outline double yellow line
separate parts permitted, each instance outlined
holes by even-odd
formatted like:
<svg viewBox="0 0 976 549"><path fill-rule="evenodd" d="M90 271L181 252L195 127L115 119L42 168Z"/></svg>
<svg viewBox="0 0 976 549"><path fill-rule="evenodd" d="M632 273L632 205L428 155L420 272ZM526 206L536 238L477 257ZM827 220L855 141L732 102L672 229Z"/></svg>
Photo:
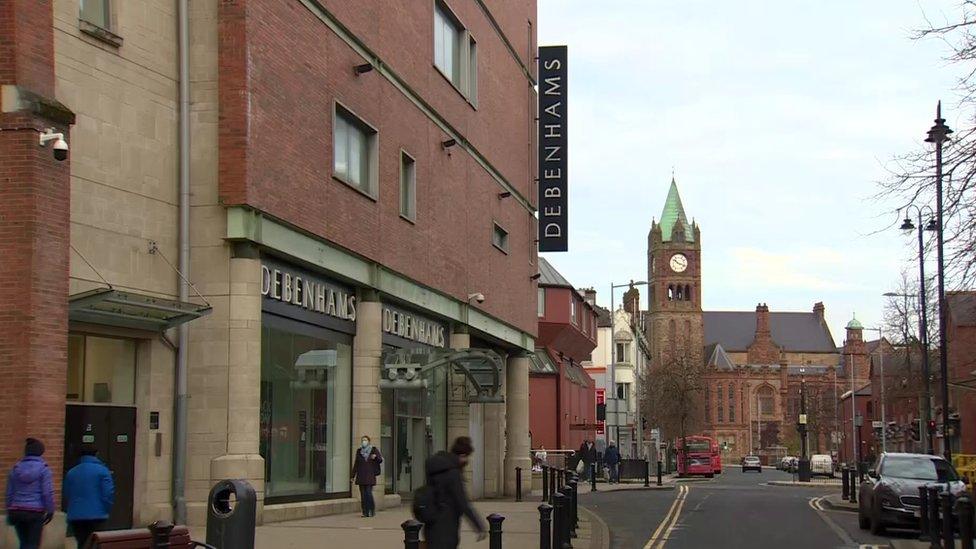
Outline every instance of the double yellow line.
<svg viewBox="0 0 976 549"><path fill-rule="evenodd" d="M681 484L678 488L678 494L664 518L645 545L643 549L662 549L669 538L676 525L690 489L687 485Z"/></svg>

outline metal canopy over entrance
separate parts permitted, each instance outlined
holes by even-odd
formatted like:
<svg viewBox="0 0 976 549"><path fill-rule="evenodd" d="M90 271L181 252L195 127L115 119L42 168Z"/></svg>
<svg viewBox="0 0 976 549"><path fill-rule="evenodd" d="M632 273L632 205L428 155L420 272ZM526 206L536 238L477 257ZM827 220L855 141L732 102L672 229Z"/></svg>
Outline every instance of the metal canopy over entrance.
<svg viewBox="0 0 976 549"><path fill-rule="evenodd" d="M383 377L380 381L380 388L399 388L422 387L425 372L438 368L449 368L454 372L464 375L467 380L467 401L474 403L504 403L504 397L499 394L502 368L502 359L496 352L485 349L465 349L461 350L443 349L413 348L386 351L383 355Z"/></svg>
<svg viewBox="0 0 976 549"><path fill-rule="evenodd" d="M153 331L162 331L207 315L213 310L211 306L173 300L111 288L99 288L69 296L69 320L74 321Z"/></svg>

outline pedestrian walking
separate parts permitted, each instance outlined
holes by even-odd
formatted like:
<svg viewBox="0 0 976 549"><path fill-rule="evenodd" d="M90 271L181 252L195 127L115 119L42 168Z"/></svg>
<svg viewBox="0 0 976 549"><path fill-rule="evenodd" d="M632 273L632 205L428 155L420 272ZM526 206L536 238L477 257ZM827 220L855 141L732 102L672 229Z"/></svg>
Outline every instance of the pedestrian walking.
<svg viewBox="0 0 976 549"><path fill-rule="evenodd" d="M619 466L621 459L619 451L613 441L610 441L604 455L604 462L608 469L608 483L619 483Z"/></svg>
<svg viewBox="0 0 976 549"><path fill-rule="evenodd" d="M44 525L51 521L55 510L52 474L46 462L42 457L45 449L42 441L32 438L26 438L24 457L13 466L8 477L5 502L8 524L14 527L18 537L21 549L39 549Z"/></svg>
<svg viewBox="0 0 976 549"><path fill-rule="evenodd" d="M364 434L361 439L361 447L355 452L352 473L352 481L360 487L362 517L375 517L375 503L372 490L381 471L380 466L383 460L381 453L376 447L372 446L370 437Z"/></svg>
<svg viewBox="0 0 976 549"><path fill-rule="evenodd" d="M588 441L584 440L575 455L576 463L576 471L580 476L580 480L587 481L591 472L591 462L589 460Z"/></svg>
<svg viewBox="0 0 976 549"><path fill-rule="evenodd" d="M482 541L486 536L484 523L471 507L463 485L462 472L474 450L470 438L462 436L455 440L449 452L439 452L426 461L427 490L430 500L429 504L432 508L430 520L425 522L424 533L428 549L456 549L460 542L459 532L461 517L465 515L478 533L478 541Z"/></svg>
<svg viewBox="0 0 976 549"><path fill-rule="evenodd" d="M114 482L110 470L97 456L97 450L94 445L86 444L81 447L79 462L67 472L63 485L63 495L67 510L67 519L77 543L78 549L82 549L89 537L95 532L101 529L108 518L114 505L115 489Z"/></svg>

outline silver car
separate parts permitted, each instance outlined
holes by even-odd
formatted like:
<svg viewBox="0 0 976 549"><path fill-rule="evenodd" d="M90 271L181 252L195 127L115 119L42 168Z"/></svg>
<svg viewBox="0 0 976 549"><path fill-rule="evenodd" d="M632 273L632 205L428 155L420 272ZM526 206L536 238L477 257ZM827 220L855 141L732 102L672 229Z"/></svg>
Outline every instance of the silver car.
<svg viewBox="0 0 976 549"><path fill-rule="evenodd" d="M873 534L882 534L886 527L919 528L918 508L920 504L919 487L925 485L939 486L944 490L948 489L952 494L959 494L965 491L965 485L951 464L940 456L924 454L896 453L883 453L868 471L867 476L860 486L858 521L862 529L870 529Z"/></svg>

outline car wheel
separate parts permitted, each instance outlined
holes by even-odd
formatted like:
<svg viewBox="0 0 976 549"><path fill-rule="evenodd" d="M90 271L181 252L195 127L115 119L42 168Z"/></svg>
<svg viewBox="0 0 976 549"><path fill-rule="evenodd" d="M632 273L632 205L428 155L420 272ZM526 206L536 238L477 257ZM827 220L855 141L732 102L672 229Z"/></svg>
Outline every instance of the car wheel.
<svg viewBox="0 0 976 549"><path fill-rule="evenodd" d="M858 512L858 525L860 529L865 530L869 529L870 525L870 519L864 515L863 505L859 505Z"/></svg>
<svg viewBox="0 0 976 549"><path fill-rule="evenodd" d="M879 508L875 505L870 521L870 530L873 535L883 535L885 531L885 528L881 518L881 513Z"/></svg>

